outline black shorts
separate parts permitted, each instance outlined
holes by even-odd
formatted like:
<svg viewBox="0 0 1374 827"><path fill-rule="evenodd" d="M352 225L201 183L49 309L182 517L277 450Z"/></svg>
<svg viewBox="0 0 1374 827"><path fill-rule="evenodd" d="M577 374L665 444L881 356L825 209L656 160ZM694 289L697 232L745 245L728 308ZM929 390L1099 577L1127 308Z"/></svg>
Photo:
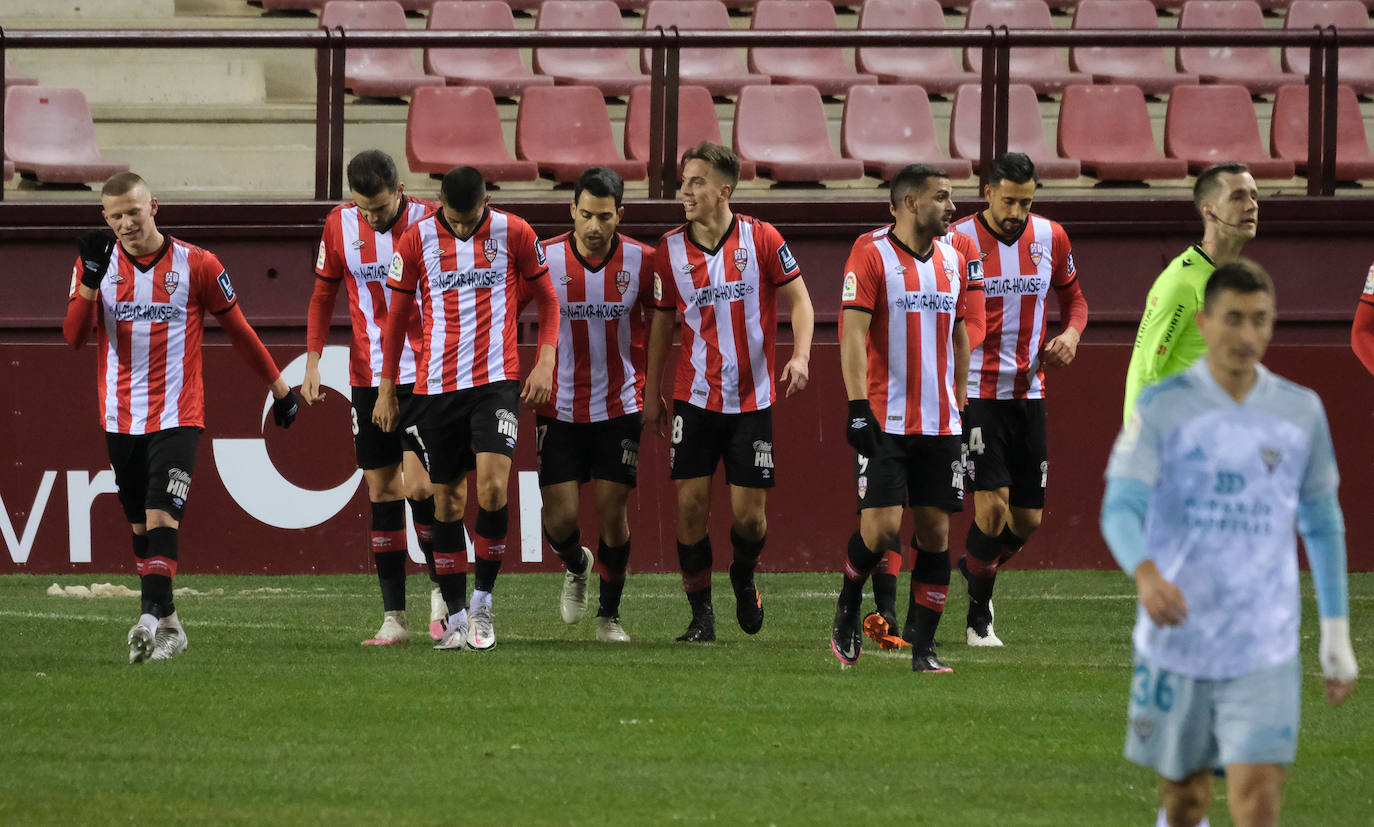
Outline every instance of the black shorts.
<svg viewBox="0 0 1374 827"><path fill-rule="evenodd" d="M118 497L127 520L132 524L146 524L146 510L164 510L180 523L183 517L195 462L200 429L193 427L176 427L142 435L106 433L107 447L118 490Z"/></svg>
<svg viewBox="0 0 1374 827"><path fill-rule="evenodd" d="M421 450L413 435L400 428L390 433L382 430L373 423L372 416L378 393L377 388L353 386L351 390L351 402L352 427L358 468L365 470L370 470L392 466L402 461L403 450L420 455ZM401 422L405 422L407 408L412 404L413 384L395 386Z"/></svg>
<svg viewBox="0 0 1374 827"><path fill-rule="evenodd" d="M519 383L514 380L503 380L473 388L433 395L415 395L401 419L402 429L417 438L423 460L432 482L439 484L451 483L476 467L476 453L498 453L511 458L515 451L518 428Z"/></svg>
<svg viewBox="0 0 1374 827"><path fill-rule="evenodd" d="M635 413L598 422L572 423L545 416L537 417L537 450L539 466L539 485L544 487L571 481L582 483L595 479L627 485L632 488L636 486L639 443L642 431L642 415Z"/></svg>
<svg viewBox="0 0 1374 827"><path fill-rule="evenodd" d="M674 400L670 456L670 478L677 480L711 476L723 458L728 484L748 488L772 488L775 483L771 409L734 414L707 411L687 402Z"/></svg>
<svg viewBox="0 0 1374 827"><path fill-rule="evenodd" d="M906 505L935 507L953 513L963 510L964 474L960 437L956 435L895 435L879 433L879 452L872 458L855 454L858 510Z"/></svg>
<svg viewBox="0 0 1374 827"><path fill-rule="evenodd" d="M1000 400L969 399L963 418L963 439L967 454L966 469L974 491L986 491L1009 488L1009 505L1020 508L1039 509L1044 507L1047 470L1046 407L1044 399Z"/></svg>

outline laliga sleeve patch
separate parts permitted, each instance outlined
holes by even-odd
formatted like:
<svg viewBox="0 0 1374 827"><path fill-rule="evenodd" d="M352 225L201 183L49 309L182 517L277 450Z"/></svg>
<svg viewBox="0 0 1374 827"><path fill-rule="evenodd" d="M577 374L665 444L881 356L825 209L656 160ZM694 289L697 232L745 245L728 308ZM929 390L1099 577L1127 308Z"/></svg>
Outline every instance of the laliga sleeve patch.
<svg viewBox="0 0 1374 827"><path fill-rule="evenodd" d="M778 248L778 255L781 266L785 275L791 275L799 269L796 260L790 252L788 246L785 242Z"/></svg>
<svg viewBox="0 0 1374 827"><path fill-rule="evenodd" d="M1374 296L1374 265L1371 265L1363 290L1363 294L1369 296Z"/></svg>
<svg viewBox="0 0 1374 827"><path fill-rule="evenodd" d="M537 237L536 238L534 244L538 264L542 267L546 265L546 259L542 244L539 241Z"/></svg>
<svg viewBox="0 0 1374 827"><path fill-rule="evenodd" d="M855 301L857 298L857 277L853 271L846 273L843 284L842 297L842 301Z"/></svg>
<svg viewBox="0 0 1374 827"><path fill-rule="evenodd" d="M322 239L320 243L317 259L316 266L317 271L321 270L325 267L326 259L326 250L325 243Z"/></svg>
<svg viewBox="0 0 1374 827"><path fill-rule="evenodd" d="M232 303L235 299L235 292L226 269L221 271L216 281L223 294L226 301Z"/></svg>
<svg viewBox="0 0 1374 827"><path fill-rule="evenodd" d="M404 270L404 263L401 255L398 251L393 256L388 276L389 280L399 283L402 281Z"/></svg>
<svg viewBox="0 0 1374 827"><path fill-rule="evenodd" d="M971 260L967 262L967 277L969 284L981 284L984 278L983 271L983 265L981 260Z"/></svg>
<svg viewBox="0 0 1374 827"><path fill-rule="evenodd" d="M653 297L657 302L661 302L663 299L663 289L661 277L658 273L654 273L653 290Z"/></svg>
<svg viewBox="0 0 1374 827"><path fill-rule="evenodd" d="M1067 255L1066 260L1066 268L1068 276L1073 276L1076 272L1072 251L1070 250Z"/></svg>
<svg viewBox="0 0 1374 827"><path fill-rule="evenodd" d="M69 298L77 295L78 287L80 283L81 269L80 262L74 264L71 277L71 281L69 289ZM1374 275L1371 275L1371 280L1374 280ZM1370 292L1367 287L1366 292Z"/></svg>

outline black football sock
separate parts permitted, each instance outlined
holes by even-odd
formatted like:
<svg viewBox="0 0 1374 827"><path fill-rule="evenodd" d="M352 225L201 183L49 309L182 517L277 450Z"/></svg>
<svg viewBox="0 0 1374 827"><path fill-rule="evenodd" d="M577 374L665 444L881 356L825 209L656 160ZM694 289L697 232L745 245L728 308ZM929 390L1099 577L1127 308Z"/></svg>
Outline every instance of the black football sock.
<svg viewBox="0 0 1374 827"><path fill-rule="evenodd" d="M405 590L405 561L407 557L405 527L405 506L402 500L371 503L371 522L370 541L385 611L404 611L406 607Z"/></svg>
<svg viewBox="0 0 1374 827"><path fill-rule="evenodd" d="M730 537L733 549L733 559L729 569L729 574L732 584L744 586L752 582L757 565L766 541L766 534L756 540L750 540L740 537L732 527Z"/></svg>
<svg viewBox="0 0 1374 827"><path fill-rule="evenodd" d="M433 525L434 549L437 582L446 605L449 615L457 614L467 608L467 565L466 544L461 522L448 522L436 519Z"/></svg>
<svg viewBox="0 0 1374 827"><path fill-rule="evenodd" d="M1008 525L1004 527L997 539L1003 547L998 562L999 567L1005 564L1022 550L1027 540L1015 534Z"/></svg>
<svg viewBox="0 0 1374 827"><path fill-rule="evenodd" d="M509 508L507 504L492 510L479 509L475 525L476 538L475 543L476 558L474 569L474 590L490 593L494 590L494 585L501 566L508 529Z"/></svg>
<svg viewBox="0 0 1374 827"><path fill-rule="evenodd" d="M170 527L150 528L146 534L147 545L142 582L142 599L145 611L161 619L175 613L172 582L177 570L178 544L178 529ZM151 603L153 609L150 613L147 608Z"/></svg>
<svg viewBox="0 0 1374 827"><path fill-rule="evenodd" d="M709 535L697 543L690 545L677 543L679 561L684 590L695 617L702 612L711 611L711 574L713 558Z"/></svg>
<svg viewBox="0 0 1374 827"><path fill-rule="evenodd" d="M597 566L600 576L599 608L598 617L618 617L630 553L630 543L628 539L622 546L609 546L603 541L599 544Z"/></svg>
<svg viewBox="0 0 1374 827"><path fill-rule="evenodd" d="M424 557L430 580L433 584L437 585L437 577L434 564L433 543L434 501L432 496L421 500L407 499L410 507L419 547Z"/></svg>
<svg viewBox="0 0 1374 827"><path fill-rule="evenodd" d="M902 556L899 550L887 549L871 575L875 603L879 613L895 622L896 610L897 581L902 565ZM895 633L896 629L890 630Z"/></svg>
<svg viewBox="0 0 1374 827"><path fill-rule="evenodd" d="M967 575L967 584L970 601L980 604L985 604L991 599L998 567L998 559L1003 550L1002 543L996 538L987 537L974 522L970 527L966 543L967 556L961 567Z"/></svg>
<svg viewBox="0 0 1374 827"><path fill-rule="evenodd" d="M575 528L569 536L560 541L545 531L544 536L569 572L580 575L585 573L585 558L582 552L580 541L580 530Z"/></svg>
<svg viewBox="0 0 1374 827"><path fill-rule="evenodd" d="M903 637L919 652L933 648L935 634L943 612L950 576L949 554L947 550L940 552L927 552L917 548L911 576L911 586L907 619Z"/></svg>
<svg viewBox="0 0 1374 827"><path fill-rule="evenodd" d="M860 532L856 531L850 538L848 542L843 579L838 602L839 607L852 612L858 609L862 601L863 585L870 574L879 564L884 556L869 549L863 540Z"/></svg>

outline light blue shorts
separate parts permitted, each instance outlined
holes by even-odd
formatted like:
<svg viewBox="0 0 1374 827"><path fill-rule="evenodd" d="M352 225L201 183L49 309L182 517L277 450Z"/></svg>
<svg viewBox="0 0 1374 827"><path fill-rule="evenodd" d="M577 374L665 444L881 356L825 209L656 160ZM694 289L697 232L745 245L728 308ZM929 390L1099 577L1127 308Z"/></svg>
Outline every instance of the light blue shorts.
<svg viewBox="0 0 1374 827"><path fill-rule="evenodd" d="M1197 679L1160 669L1137 656L1131 687L1125 757L1136 763L1153 768L1163 777L1179 782L1200 769L1219 769L1231 764L1292 764L1295 758L1300 711L1301 664L1298 658L1236 678L1222 679Z"/></svg>

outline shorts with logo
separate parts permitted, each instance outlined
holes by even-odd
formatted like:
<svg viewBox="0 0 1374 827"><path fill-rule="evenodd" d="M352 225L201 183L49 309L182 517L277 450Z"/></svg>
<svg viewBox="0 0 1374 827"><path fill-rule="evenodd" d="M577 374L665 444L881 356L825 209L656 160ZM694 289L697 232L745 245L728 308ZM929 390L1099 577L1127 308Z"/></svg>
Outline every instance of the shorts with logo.
<svg viewBox="0 0 1374 827"><path fill-rule="evenodd" d="M1048 470L1045 401L1041 399L1018 399L1004 400L971 398L963 413L963 443L966 449L966 470L974 491L987 491L1009 487L1009 504L1013 507L1043 509Z"/></svg>
<svg viewBox="0 0 1374 827"><path fill-rule="evenodd" d="M415 428L425 465L433 482L437 484L451 483L476 467L476 453L498 453L511 458L515 451L518 429L519 382L512 380L502 380L472 388L432 395L415 395L401 422L403 428Z"/></svg>
<svg viewBox="0 0 1374 827"><path fill-rule="evenodd" d="M545 416L537 417L537 449L539 465L539 485L544 487L571 481L582 483L595 479L627 485L632 488L636 486L639 443L642 431L642 417L640 412L601 421L584 423L568 422Z"/></svg>
<svg viewBox="0 0 1374 827"><path fill-rule="evenodd" d="M200 429L195 427L176 427L140 435L106 433L107 447L118 490L118 497L127 520L132 524L146 523L146 510L163 510L179 523L183 518L195 463Z"/></svg>
<svg viewBox="0 0 1374 827"><path fill-rule="evenodd" d="M681 400L675 400L671 434L670 479L687 479L713 475L718 464L724 460L727 484L749 488L772 488L775 483L771 409L732 414L708 411Z"/></svg>
<svg viewBox="0 0 1374 827"><path fill-rule="evenodd" d="M936 507L951 513L962 511L964 491L964 472L959 435L897 435L879 433L879 451L873 458L855 454L858 510L906 505Z"/></svg>
<svg viewBox="0 0 1374 827"><path fill-rule="evenodd" d="M1198 770L1222 768L1231 764L1292 764L1295 758L1300 715L1301 662L1297 656L1281 664L1237 677L1224 679L1199 679L1162 670L1137 654L1131 688L1125 756L1133 762L1155 769L1160 775L1179 782Z"/></svg>
<svg viewBox="0 0 1374 827"><path fill-rule="evenodd" d="M351 390L351 404L352 425L358 468L366 470L388 467L402 461L402 451L409 451L418 455L422 453L414 435L401 428L389 433L382 430L373 423L372 416L378 394L377 388L353 386ZM413 384L396 385L396 394L402 423L406 420L406 410L413 402Z"/></svg>

